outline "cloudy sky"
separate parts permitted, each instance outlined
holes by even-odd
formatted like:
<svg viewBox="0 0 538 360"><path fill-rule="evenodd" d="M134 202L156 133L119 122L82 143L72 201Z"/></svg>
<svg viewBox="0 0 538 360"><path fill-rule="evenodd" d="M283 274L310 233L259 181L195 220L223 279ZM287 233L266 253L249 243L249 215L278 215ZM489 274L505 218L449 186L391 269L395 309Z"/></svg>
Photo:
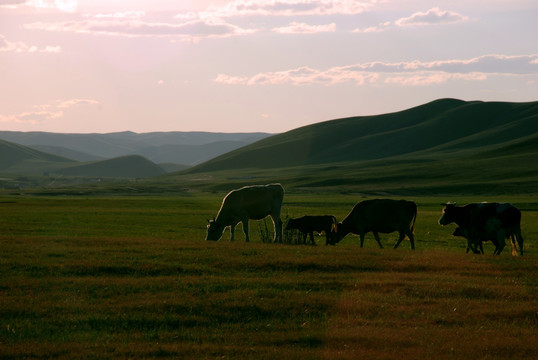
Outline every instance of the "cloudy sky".
<svg viewBox="0 0 538 360"><path fill-rule="evenodd" d="M538 100L538 0L195 0L0 0L0 130L78 133L127 131L144 132L156 131L281 132L312 123L349 116L378 114L401 110L444 97L472 100L525 102Z"/></svg>

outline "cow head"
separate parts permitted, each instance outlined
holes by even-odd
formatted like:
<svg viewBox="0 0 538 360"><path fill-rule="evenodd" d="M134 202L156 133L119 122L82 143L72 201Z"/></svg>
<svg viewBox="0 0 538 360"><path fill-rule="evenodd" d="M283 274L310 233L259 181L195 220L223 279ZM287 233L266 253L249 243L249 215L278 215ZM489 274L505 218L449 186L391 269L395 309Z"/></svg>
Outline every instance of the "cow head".
<svg viewBox="0 0 538 360"><path fill-rule="evenodd" d="M332 229L331 234L331 240L330 245L334 245L342 240L349 232L345 232L345 234L343 230L344 226L341 222L339 222L334 225L333 231Z"/></svg>
<svg viewBox="0 0 538 360"><path fill-rule="evenodd" d="M290 219L289 219L286 225L285 230L289 230L296 229L296 220L292 218Z"/></svg>
<svg viewBox="0 0 538 360"><path fill-rule="evenodd" d="M443 214L439 220L439 224L444 226L449 224L455 221L456 204L454 203L448 203L444 204L440 204L445 206L443 210Z"/></svg>
<svg viewBox="0 0 538 360"><path fill-rule="evenodd" d="M207 231L206 240L211 241L218 241L221 237L223 233L225 226L222 225L218 223L213 219L214 220L208 220Z"/></svg>

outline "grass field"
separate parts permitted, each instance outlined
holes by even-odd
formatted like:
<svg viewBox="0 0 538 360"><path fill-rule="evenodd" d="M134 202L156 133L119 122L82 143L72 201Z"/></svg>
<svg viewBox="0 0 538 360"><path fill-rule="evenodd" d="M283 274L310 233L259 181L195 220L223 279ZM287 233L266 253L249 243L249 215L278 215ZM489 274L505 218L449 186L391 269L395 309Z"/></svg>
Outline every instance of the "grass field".
<svg viewBox="0 0 538 360"><path fill-rule="evenodd" d="M534 196L514 196L471 198L414 198L419 207L415 233L417 251L411 251L408 240L392 250L397 234L381 235L385 249L379 249L371 234L366 235L365 248L359 249L357 237L349 235L335 247L324 247L324 237L318 238L318 246L267 244L260 241L260 223L251 222L251 243L245 243L239 228L236 242L229 242L229 230L218 243L204 241L206 220L216 215L223 195L199 193L187 196L161 197L72 197L0 196L0 359L140 359L144 358L249 359L537 359L538 348L538 198ZM465 241L451 236L454 226L440 227L437 222L444 201L464 203L475 201L510 201L521 209L525 256L512 258L508 245L500 256L492 256L493 246L486 243L484 256L465 254ZM333 213L340 221L362 197L351 195L295 194L286 194L283 209L285 217Z"/></svg>

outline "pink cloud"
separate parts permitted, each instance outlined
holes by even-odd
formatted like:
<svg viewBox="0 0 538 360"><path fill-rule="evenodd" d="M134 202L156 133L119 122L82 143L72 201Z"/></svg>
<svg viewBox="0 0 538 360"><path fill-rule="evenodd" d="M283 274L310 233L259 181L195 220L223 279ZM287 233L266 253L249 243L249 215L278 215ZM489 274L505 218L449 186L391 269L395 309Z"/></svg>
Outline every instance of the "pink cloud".
<svg viewBox="0 0 538 360"><path fill-rule="evenodd" d="M61 52L61 46L47 46L41 49L34 45L29 45L23 42L17 41L13 42L6 40L4 36L0 35L0 52L4 52L27 53L57 53Z"/></svg>
<svg viewBox="0 0 538 360"><path fill-rule="evenodd" d="M22 5L27 2L25 1L27 0L0 0L0 7L13 7L18 5Z"/></svg>
<svg viewBox="0 0 538 360"><path fill-rule="evenodd" d="M469 20L469 18L458 13L451 11L447 11L441 10L437 6L425 12L419 12L415 13L408 17L402 18L394 22L396 25L401 26L428 25L440 24L457 23L467 21Z"/></svg>
<svg viewBox="0 0 538 360"><path fill-rule="evenodd" d="M244 29L238 26L214 20L197 20L181 23L149 22L142 21L138 19L110 19L105 20L97 19L90 19L92 20L56 22L38 22L24 25L25 28L31 30L39 30L61 32L70 32L82 34L134 37L175 37L189 40L193 39L217 37L228 37L249 34L255 32L255 30Z"/></svg>
<svg viewBox="0 0 538 360"><path fill-rule="evenodd" d="M292 22L287 26L283 27L275 28L271 31L282 34L313 34L327 32L336 32L336 24L332 23L324 25L311 25L304 23Z"/></svg>
<svg viewBox="0 0 538 360"><path fill-rule="evenodd" d="M205 11L180 13L176 16L179 18L187 19L198 18L225 18L243 16L313 16L343 14L347 15L360 14L374 6L377 0L275 0L234 0L222 6L211 5Z"/></svg>
<svg viewBox="0 0 538 360"><path fill-rule="evenodd" d="M317 84L330 85L347 82L354 82L359 85L367 83L378 83L408 85L418 86L444 83L450 81L482 81L493 75L505 75L538 74L538 54L532 55L511 56L499 55L487 55L475 58L462 60L458 59L427 62L416 61L394 63L372 62L331 68L327 70L317 70L305 66L289 70L274 72L259 73L250 77L221 74L213 81L230 85L308 85Z"/></svg>
<svg viewBox="0 0 538 360"><path fill-rule="evenodd" d="M95 100L89 99L72 99L70 100L62 101L55 107L59 108L64 109L79 105L99 105L99 102Z"/></svg>
<svg viewBox="0 0 538 360"><path fill-rule="evenodd" d="M215 82L231 85L278 85L289 84L298 86L299 85L321 84L328 85L351 81L361 84L375 81L377 75L364 72L347 71L343 68L334 68L324 71L317 70L306 67L276 72L260 73L250 77L238 77L221 74L215 79Z"/></svg>
<svg viewBox="0 0 538 360"><path fill-rule="evenodd" d="M33 110L19 113L17 114L4 115L0 114L0 123L29 124L34 125L44 123L51 120L60 119L65 117L65 111L80 105L99 105L99 101L88 99L73 99L69 100L58 101L56 104L46 104L33 106Z"/></svg>

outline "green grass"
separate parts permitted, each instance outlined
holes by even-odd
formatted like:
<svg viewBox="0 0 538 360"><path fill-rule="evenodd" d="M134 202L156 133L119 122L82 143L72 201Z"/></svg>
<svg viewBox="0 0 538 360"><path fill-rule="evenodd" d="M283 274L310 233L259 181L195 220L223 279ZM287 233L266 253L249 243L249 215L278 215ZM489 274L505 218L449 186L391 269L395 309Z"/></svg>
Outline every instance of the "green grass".
<svg viewBox="0 0 538 360"><path fill-rule="evenodd" d="M420 208L416 225L417 251L411 251L407 240L396 250L390 249L397 234L381 235L386 249L378 249L371 233L367 235L364 248L360 250L356 237L349 235L336 246L324 246L324 238L317 238L318 246L283 245L262 243L258 224L251 222L251 243L245 243L239 226L236 242L229 242L229 230L218 243L204 241L206 220L215 216L224 193L169 197L64 197L2 196L0 204L0 359L73 359L174 358L275 359L411 359L422 358L449 359L534 359L538 351L537 334L538 200L535 196L501 196L494 198L414 197ZM522 224L526 255L513 258L508 250L494 257L492 244L485 244L486 256L465 254L465 242L451 236L453 227L439 227L440 202L448 201L511 201L523 211ZM341 221L361 195L305 194L286 193L283 210L287 216L334 214Z"/></svg>

